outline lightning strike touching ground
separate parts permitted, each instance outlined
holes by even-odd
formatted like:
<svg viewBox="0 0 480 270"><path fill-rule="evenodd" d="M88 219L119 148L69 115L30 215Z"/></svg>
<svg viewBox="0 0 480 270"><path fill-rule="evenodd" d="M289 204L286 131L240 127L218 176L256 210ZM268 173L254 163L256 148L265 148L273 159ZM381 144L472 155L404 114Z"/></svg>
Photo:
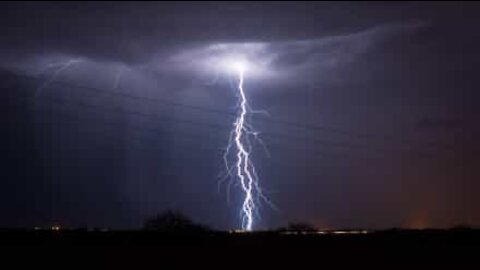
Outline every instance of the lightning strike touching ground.
<svg viewBox="0 0 480 270"><path fill-rule="evenodd" d="M49 86L61 73L69 68L75 64L77 64L82 61L78 59L71 59L63 63L50 65L49 67L53 67L57 68L55 70L49 78L39 87L37 89L35 93L35 98L39 96L41 94L42 90Z"/></svg>
<svg viewBox="0 0 480 270"><path fill-rule="evenodd" d="M259 136L259 132L255 131L252 126L248 121L252 113L256 113L250 107L244 91L244 84L245 66L238 64L235 68L238 72L238 87L237 85L239 103L238 108L238 114L233 125L234 127L230 134L229 142L224 155L224 161L226 168L227 176L234 180L234 183L240 186L244 194L241 212L241 224L242 230L251 231L254 224L254 218L258 213L258 205L261 199L272 205L269 201L263 194L259 184L259 178L251 159L252 147L250 136L253 136L253 138L263 144ZM235 159L235 163L230 166L229 159L233 151Z"/></svg>

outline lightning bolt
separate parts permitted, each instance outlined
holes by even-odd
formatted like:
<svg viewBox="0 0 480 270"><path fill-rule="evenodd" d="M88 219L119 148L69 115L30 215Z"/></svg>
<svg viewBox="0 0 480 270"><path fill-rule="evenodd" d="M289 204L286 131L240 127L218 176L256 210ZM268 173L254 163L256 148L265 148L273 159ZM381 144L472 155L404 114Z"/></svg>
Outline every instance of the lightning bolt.
<svg viewBox="0 0 480 270"><path fill-rule="evenodd" d="M243 85L244 85L245 70L243 68L239 70L238 87L237 85L239 103L237 116L233 124L233 128L230 134L229 141L223 157L226 169L227 176L234 180L240 186L244 196L241 211L241 226L243 231L251 231L254 224L254 218L258 213L258 207L261 199L273 206L266 196L264 196L259 185L259 178L251 159L252 147L250 136L264 145L259 137L259 133L253 129L252 125L248 123L249 116L256 111L250 109ZM235 161L232 165L229 161L233 149Z"/></svg>
<svg viewBox="0 0 480 270"><path fill-rule="evenodd" d="M57 64L51 64L47 67L53 67L57 68L55 70L49 78L39 87L37 89L35 93L35 97L37 97L41 94L42 90L46 88L50 84L64 71L66 70L73 65L78 63L82 61L78 59L71 59L63 63Z"/></svg>

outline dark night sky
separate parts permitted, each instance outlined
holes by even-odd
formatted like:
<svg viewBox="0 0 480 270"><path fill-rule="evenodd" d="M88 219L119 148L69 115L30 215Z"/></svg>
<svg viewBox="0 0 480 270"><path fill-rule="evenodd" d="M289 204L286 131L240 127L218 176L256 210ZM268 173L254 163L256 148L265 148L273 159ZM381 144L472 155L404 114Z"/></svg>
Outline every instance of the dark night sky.
<svg viewBox="0 0 480 270"><path fill-rule="evenodd" d="M0 226L45 226L56 222L70 226L138 227L146 216L171 208L180 210L200 222L222 229L239 227L239 191L233 188L228 199L226 185L218 185L218 174L223 170L222 149L226 145L236 103L235 94L231 87L232 78L212 67L211 60L233 52L244 55L259 69L247 74L245 86L252 107L269 111L270 115L256 114L253 121L270 151L270 158L258 146L253 154L262 185L278 210L264 206L256 228L278 227L292 221L305 221L324 228L450 227L459 224L480 225L479 143L475 139L478 134L480 76L476 72L480 63L480 3L348 3L259 2L97 3L24 3L0 3L1 145ZM42 88L60 64L72 59L80 61L56 75L56 80Z"/></svg>

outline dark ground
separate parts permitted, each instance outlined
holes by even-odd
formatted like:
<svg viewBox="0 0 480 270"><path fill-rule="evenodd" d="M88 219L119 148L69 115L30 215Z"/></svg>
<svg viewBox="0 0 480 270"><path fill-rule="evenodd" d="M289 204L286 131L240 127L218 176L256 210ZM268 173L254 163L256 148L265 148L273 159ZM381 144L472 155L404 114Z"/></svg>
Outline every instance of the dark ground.
<svg viewBox="0 0 480 270"><path fill-rule="evenodd" d="M285 268L298 269L324 269L325 267L365 269L436 269L442 267L453 269L477 269L480 252L480 230L457 230L387 231L358 235L285 235L274 232L246 234L212 233L190 234L171 234L141 231L111 231L107 232L69 231L0 231L1 264L15 263L16 268L33 264L35 268L52 267L66 269L76 268L127 269L168 269L189 268L202 269L206 268L263 269Z"/></svg>

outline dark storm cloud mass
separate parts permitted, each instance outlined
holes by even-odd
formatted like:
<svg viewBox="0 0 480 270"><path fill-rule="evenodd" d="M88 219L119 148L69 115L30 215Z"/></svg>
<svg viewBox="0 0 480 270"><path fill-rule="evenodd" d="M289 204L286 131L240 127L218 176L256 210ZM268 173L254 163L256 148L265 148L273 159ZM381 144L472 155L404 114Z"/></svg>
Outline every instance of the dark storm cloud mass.
<svg viewBox="0 0 480 270"><path fill-rule="evenodd" d="M245 57L247 62L253 62L253 67L248 72L249 78L266 76L276 80L287 81L295 83L304 80L312 80L312 72L321 73L327 70L334 70L340 66L347 64L364 53L374 49L384 40L404 35L408 38L408 33L427 25L421 22L407 22L395 24L385 24L357 32L313 39L282 41L234 43L221 43L183 50L172 56L165 66L166 69L178 67L184 70L189 68L196 72L206 72L213 73L218 72L218 68L221 64L222 59L239 55ZM295 74L293 77L288 75Z"/></svg>
<svg viewBox="0 0 480 270"><path fill-rule="evenodd" d="M48 79L57 67L72 59L80 60L57 77L59 81L182 103L229 112L236 102L220 67L224 58L242 56L255 65L248 75L247 90L255 108L268 110L273 118L318 127L326 126L346 132L330 132L320 129L273 124L260 116L256 123L271 151L272 157L267 159L259 150L256 156L262 181L280 212L264 209L263 227L276 226L291 220L304 220L331 227L450 226L460 223L480 224L477 208L478 173L474 165L480 147L473 139L478 132L478 75L480 37L477 30L479 5L475 3L375 3L233 2L25 3L1 3L0 16L0 54L3 68ZM2 200L15 200L15 207L3 209L19 224L47 223L58 220L77 225L85 223L118 226L135 226L145 215L169 207L184 210L198 220L223 228L237 226L237 200L236 196L226 205L224 187L218 192L216 174L222 169L220 148L224 146L232 118L228 116L194 111L143 100L123 99L54 84L42 90L41 97L69 99L99 106L219 124L226 128L215 132L205 126L182 125L131 114L120 116L68 105L38 104L54 112L30 114L9 103L6 118L13 119L7 142L14 141L22 147L9 146L5 160L18 164L18 170L11 168ZM119 122L115 128L97 121L81 120L73 124L60 118L61 112ZM38 89L38 85L18 80L15 87ZM268 132L288 134L288 138L269 137ZM201 136L202 140L180 136L181 132ZM32 172L22 172L20 164L25 162ZM368 146L353 149L345 148L345 144ZM343 144L319 144L319 140ZM430 143L447 146L424 147ZM93 134L76 134L75 129ZM98 133L105 135L106 139L98 140ZM332 154L325 158L317 152ZM34 156L28 145L34 145ZM422 153L434 158L421 158ZM25 119L27 124L16 123Z"/></svg>
<svg viewBox="0 0 480 270"><path fill-rule="evenodd" d="M194 44L207 44L219 42L261 42L289 40L303 40L338 34L356 32L383 24L398 21L404 7L397 10L398 3L389 5L313 3L306 4L290 3L196 3L180 2L167 4L157 3L119 3L114 5L107 3L57 3L53 4L37 3L10 3L8 8L2 10L2 48L16 54L60 53L129 62L146 61L154 54L164 51L178 50L180 46L190 46ZM345 20L340 17L352 14L351 18ZM377 10L377 17L368 17ZM392 10L396 11L390 18Z"/></svg>

